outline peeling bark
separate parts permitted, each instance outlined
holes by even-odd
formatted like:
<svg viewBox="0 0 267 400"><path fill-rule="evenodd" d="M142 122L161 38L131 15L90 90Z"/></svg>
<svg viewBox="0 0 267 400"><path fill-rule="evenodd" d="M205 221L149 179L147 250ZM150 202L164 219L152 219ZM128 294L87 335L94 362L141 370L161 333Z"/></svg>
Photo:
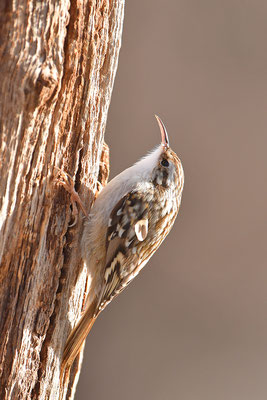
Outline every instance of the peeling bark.
<svg viewBox="0 0 267 400"><path fill-rule="evenodd" d="M120 50L124 4L124 0L81 1L48 1L19 0L12 2L6 0L0 3L0 138L0 316L0 399L73 399L81 362L81 355L74 366L68 386L59 389L59 371L61 356L67 336L80 315L87 284L86 271L80 259L79 243L83 222L81 212L75 226L71 228L72 214L69 194L56 184L57 166L74 177L76 189L89 209L98 189L98 183L105 185L108 175L108 149L103 140L107 114Z"/></svg>

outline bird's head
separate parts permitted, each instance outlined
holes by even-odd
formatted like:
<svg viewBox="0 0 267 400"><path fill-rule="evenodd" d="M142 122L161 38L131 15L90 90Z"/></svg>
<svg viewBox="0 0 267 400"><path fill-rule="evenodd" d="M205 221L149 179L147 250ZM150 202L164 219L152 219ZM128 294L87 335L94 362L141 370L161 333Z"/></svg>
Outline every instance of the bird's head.
<svg viewBox="0 0 267 400"><path fill-rule="evenodd" d="M151 168L150 175L151 173L151 179L155 186L160 186L161 188L172 189L176 191L181 192L183 188L184 179L184 175L182 165L180 160L174 151L170 148L168 135L165 127L161 119L156 115L157 122L158 122L161 134L161 144L156 149L143 159L139 162L145 164Z"/></svg>
<svg viewBox="0 0 267 400"><path fill-rule="evenodd" d="M174 194L179 195L182 193L184 180L184 175L181 161L176 154L170 147L167 131L161 119L157 115L156 117L161 133L161 144L131 167L124 171L118 176L123 176L126 181L128 177L129 184L138 182L141 186L150 182L151 182L161 191L170 189Z"/></svg>

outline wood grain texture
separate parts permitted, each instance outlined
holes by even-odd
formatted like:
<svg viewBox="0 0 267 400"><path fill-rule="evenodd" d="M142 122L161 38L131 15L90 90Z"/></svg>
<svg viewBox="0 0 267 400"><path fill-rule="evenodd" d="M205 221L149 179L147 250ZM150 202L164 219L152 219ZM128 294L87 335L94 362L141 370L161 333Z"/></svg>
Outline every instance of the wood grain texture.
<svg viewBox="0 0 267 400"><path fill-rule="evenodd" d="M121 42L124 5L124 0L80 1L48 1L18 0L13 2L2 1L0 8L0 210L0 399L42 399L73 398L77 381L80 365L74 365L69 384L60 395L59 384L59 366L64 344L72 326L79 318L87 284L86 271L80 260L79 242L83 220L81 212L75 226L70 228L72 217L69 194L56 184L57 166L74 176L76 189L89 208L99 188L98 182L105 185L108 175L108 152L104 142L104 132Z"/></svg>

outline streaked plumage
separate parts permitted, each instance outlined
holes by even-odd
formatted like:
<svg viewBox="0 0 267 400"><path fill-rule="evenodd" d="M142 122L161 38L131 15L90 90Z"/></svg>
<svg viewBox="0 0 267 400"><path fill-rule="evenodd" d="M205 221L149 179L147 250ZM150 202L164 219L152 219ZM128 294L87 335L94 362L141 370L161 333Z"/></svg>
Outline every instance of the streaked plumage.
<svg viewBox="0 0 267 400"><path fill-rule="evenodd" d="M115 177L101 192L91 210L91 214L85 223L82 241L82 254L91 277L91 285L87 303L88 305L81 319L71 333L67 341L63 354L62 369L71 365L99 313L126 287L145 265L169 232L176 218L180 205L184 180L183 168L179 159L169 146L167 132L161 120L157 117L162 136L162 144L134 165Z"/></svg>

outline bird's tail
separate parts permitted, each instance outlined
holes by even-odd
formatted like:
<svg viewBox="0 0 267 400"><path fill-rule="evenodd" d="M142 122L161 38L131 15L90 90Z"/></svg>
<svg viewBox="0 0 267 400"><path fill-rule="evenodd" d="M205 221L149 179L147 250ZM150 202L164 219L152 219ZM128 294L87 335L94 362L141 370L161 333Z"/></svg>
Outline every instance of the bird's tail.
<svg viewBox="0 0 267 400"><path fill-rule="evenodd" d="M82 347L83 343L91 329L97 317L94 315L95 309L95 302L93 301L91 305L87 309L75 328L71 332L66 342L63 354L61 366L61 375L64 374L64 370L70 368L74 360Z"/></svg>

